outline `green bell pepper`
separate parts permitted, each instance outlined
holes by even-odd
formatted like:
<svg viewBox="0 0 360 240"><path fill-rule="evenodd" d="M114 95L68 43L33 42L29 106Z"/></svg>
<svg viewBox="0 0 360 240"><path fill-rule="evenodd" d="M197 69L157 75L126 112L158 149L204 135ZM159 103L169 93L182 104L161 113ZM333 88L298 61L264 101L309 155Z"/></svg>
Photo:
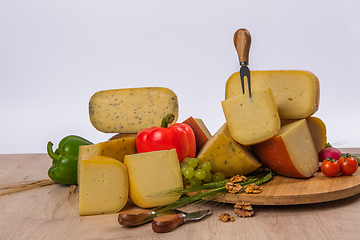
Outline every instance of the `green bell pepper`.
<svg viewBox="0 0 360 240"><path fill-rule="evenodd" d="M93 144L93 143L81 137L74 135L70 135L65 137L61 140L57 149L53 152L53 144L50 140L47 145L47 152L50 157L53 160L52 165L48 171L49 177L56 182L67 185L72 185L77 184L77 166L79 150L79 147L83 145L89 145Z"/></svg>

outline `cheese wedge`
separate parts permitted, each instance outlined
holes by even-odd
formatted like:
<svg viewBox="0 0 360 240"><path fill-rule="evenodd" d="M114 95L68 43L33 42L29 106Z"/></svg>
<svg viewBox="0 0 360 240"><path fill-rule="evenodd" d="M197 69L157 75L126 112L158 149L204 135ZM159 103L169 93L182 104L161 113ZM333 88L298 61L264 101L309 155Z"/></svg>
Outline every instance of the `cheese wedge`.
<svg viewBox="0 0 360 240"><path fill-rule="evenodd" d="M279 134L275 137L255 145L251 146L253 153L257 156L260 161L272 170L277 173L284 176L298 178L310 178L318 169L319 164L318 159L318 155L312 138L305 119L297 121L281 127Z"/></svg>
<svg viewBox="0 0 360 240"><path fill-rule="evenodd" d="M251 85L252 91L267 88L271 88L278 109L279 115L281 119L300 119L308 117L315 113L318 109L319 105L320 93L319 80L314 74L308 71L290 70L277 70L275 71L251 71ZM236 72L226 81L225 100L242 94L242 88L241 88L239 72ZM246 82L245 87L246 93L248 88Z"/></svg>
<svg viewBox="0 0 360 240"><path fill-rule="evenodd" d="M266 140L274 136L279 132L280 126L280 120L273 95L271 89L267 88L268 89L257 90L252 92L252 96L250 99L248 94L242 94L222 101L222 106L225 117L227 121L230 133L233 139L239 143L245 145L252 145Z"/></svg>
<svg viewBox="0 0 360 240"><path fill-rule="evenodd" d="M310 132L314 142L317 152L324 148L326 143L327 143L327 132L325 123L320 119L321 118L311 116L311 117L306 118L306 121ZM282 126L298 120L289 120L291 119L286 120L281 119L281 122Z"/></svg>
<svg viewBox="0 0 360 240"><path fill-rule="evenodd" d="M212 135L211 134L207 128L202 120L202 119L190 117L184 121L182 122L185 124L189 125L192 129L194 131L196 142L196 154L200 151L204 144L210 139Z"/></svg>
<svg viewBox="0 0 360 240"><path fill-rule="evenodd" d="M155 126L160 126L162 120L166 115L171 113L175 115L174 124L177 120L178 116L178 100L176 94L168 88L156 87L150 87L146 88L133 88L108 90L96 92L91 98L89 102L89 114L92 125L99 131L107 133L136 133L145 128L149 128Z"/></svg>
<svg viewBox="0 0 360 240"><path fill-rule="evenodd" d="M124 162L128 169L130 188L129 198L136 205L143 208L149 208L168 204L177 200L180 198L180 194L165 194L173 189L182 188L183 186L182 177L178 157L175 149L165 150L134 154L132 155L126 155Z"/></svg>
<svg viewBox="0 0 360 240"><path fill-rule="evenodd" d="M202 161L209 161L212 165L211 173L223 172L226 177L231 177L238 174L241 175L245 175L254 171L262 165L251 152L249 148L238 143L231 137L227 124L226 122L209 140L203 147L197 156L197 157L202 159Z"/></svg>
<svg viewBox="0 0 360 240"><path fill-rule="evenodd" d="M134 137L127 137L125 138L117 139L99 143L91 145L80 146L79 148L78 163L78 169L81 169L82 157L85 154L93 155L110 157L115 159L123 163L125 155L134 154L136 153L136 149L135 142L136 138ZM81 180L78 173L78 184Z"/></svg>
<svg viewBox="0 0 360 240"><path fill-rule="evenodd" d="M92 215L113 213L117 213L124 207L128 199L128 194L129 186L127 169L124 164L117 160L112 158L101 156L83 154L82 157L82 162L81 167L79 170L79 176L80 180L79 185L79 215Z"/></svg>

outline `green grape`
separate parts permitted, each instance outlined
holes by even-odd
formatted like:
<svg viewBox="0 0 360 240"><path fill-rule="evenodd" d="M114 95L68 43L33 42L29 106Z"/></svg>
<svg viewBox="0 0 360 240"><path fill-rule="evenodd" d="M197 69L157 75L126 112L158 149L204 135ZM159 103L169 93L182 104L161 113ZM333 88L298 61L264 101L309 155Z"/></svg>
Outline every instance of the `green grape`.
<svg viewBox="0 0 360 240"><path fill-rule="evenodd" d="M214 182L218 182L223 181L225 180L225 176L224 173L220 172L218 172L214 174L213 177Z"/></svg>
<svg viewBox="0 0 360 240"><path fill-rule="evenodd" d="M202 159L200 158L195 158L195 160L198 164L199 167L202 163Z"/></svg>
<svg viewBox="0 0 360 240"><path fill-rule="evenodd" d="M186 157L183 161L182 163L183 163L187 164L189 159L192 159L190 157Z"/></svg>
<svg viewBox="0 0 360 240"><path fill-rule="evenodd" d="M195 178L197 177L192 177L194 178L189 179L190 184L193 186L201 185L202 184L202 180Z"/></svg>
<svg viewBox="0 0 360 240"><path fill-rule="evenodd" d="M210 162L206 161L201 164L201 169L205 171L206 172L210 172L212 168L212 166Z"/></svg>
<svg viewBox="0 0 360 240"><path fill-rule="evenodd" d="M181 163L180 164L180 168L188 164L183 162Z"/></svg>
<svg viewBox="0 0 360 240"><path fill-rule="evenodd" d="M210 182L212 180L213 176L214 175L210 172L206 172L206 177L202 180L205 182Z"/></svg>
<svg viewBox="0 0 360 240"><path fill-rule="evenodd" d="M202 180L206 177L206 173L205 171L201 169L197 169L194 174L194 176L198 179Z"/></svg>
<svg viewBox="0 0 360 240"><path fill-rule="evenodd" d="M187 178L183 177L183 185L185 186L189 184L189 180Z"/></svg>
<svg viewBox="0 0 360 240"><path fill-rule="evenodd" d="M190 179L194 176L194 173L195 171L193 167L188 166L184 171L183 175L184 175L185 178Z"/></svg>
<svg viewBox="0 0 360 240"><path fill-rule="evenodd" d="M192 158L188 160L188 166L195 168L198 166L198 163L196 159L194 158Z"/></svg>
<svg viewBox="0 0 360 240"><path fill-rule="evenodd" d="M185 165L181 166L180 170L181 168L181 174L184 175L184 172L187 167L188 167L185 163Z"/></svg>

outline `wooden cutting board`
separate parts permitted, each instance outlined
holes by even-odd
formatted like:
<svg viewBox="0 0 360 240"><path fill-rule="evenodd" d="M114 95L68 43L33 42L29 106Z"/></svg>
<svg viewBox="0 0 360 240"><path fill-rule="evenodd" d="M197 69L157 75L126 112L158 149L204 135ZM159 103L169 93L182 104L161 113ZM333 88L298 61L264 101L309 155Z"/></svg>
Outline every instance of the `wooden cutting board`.
<svg viewBox="0 0 360 240"><path fill-rule="evenodd" d="M261 194L248 194L244 193L236 194L226 194L216 198L213 201L228 203L236 203L240 201L247 201L254 205L290 205L307 204L325 202L346 198L360 193L360 169L352 176L347 176L340 174L336 177L332 178L326 177L320 172L318 172L312 177L308 179L297 179L279 176L275 176L271 181L261 186L262 190Z"/></svg>

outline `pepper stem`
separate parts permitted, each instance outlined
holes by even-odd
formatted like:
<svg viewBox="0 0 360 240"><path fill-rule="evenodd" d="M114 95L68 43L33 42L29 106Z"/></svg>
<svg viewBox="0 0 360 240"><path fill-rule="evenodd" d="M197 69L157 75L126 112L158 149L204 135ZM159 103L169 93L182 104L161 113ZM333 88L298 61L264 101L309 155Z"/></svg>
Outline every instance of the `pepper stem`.
<svg viewBox="0 0 360 240"><path fill-rule="evenodd" d="M58 161L60 157L61 156L53 152L53 148L51 147L53 147L53 143L49 141L47 145L47 152L48 154L53 160Z"/></svg>
<svg viewBox="0 0 360 240"><path fill-rule="evenodd" d="M169 124L170 124L174 121L175 117L173 114L168 114L162 119L161 126L163 128L167 128Z"/></svg>

